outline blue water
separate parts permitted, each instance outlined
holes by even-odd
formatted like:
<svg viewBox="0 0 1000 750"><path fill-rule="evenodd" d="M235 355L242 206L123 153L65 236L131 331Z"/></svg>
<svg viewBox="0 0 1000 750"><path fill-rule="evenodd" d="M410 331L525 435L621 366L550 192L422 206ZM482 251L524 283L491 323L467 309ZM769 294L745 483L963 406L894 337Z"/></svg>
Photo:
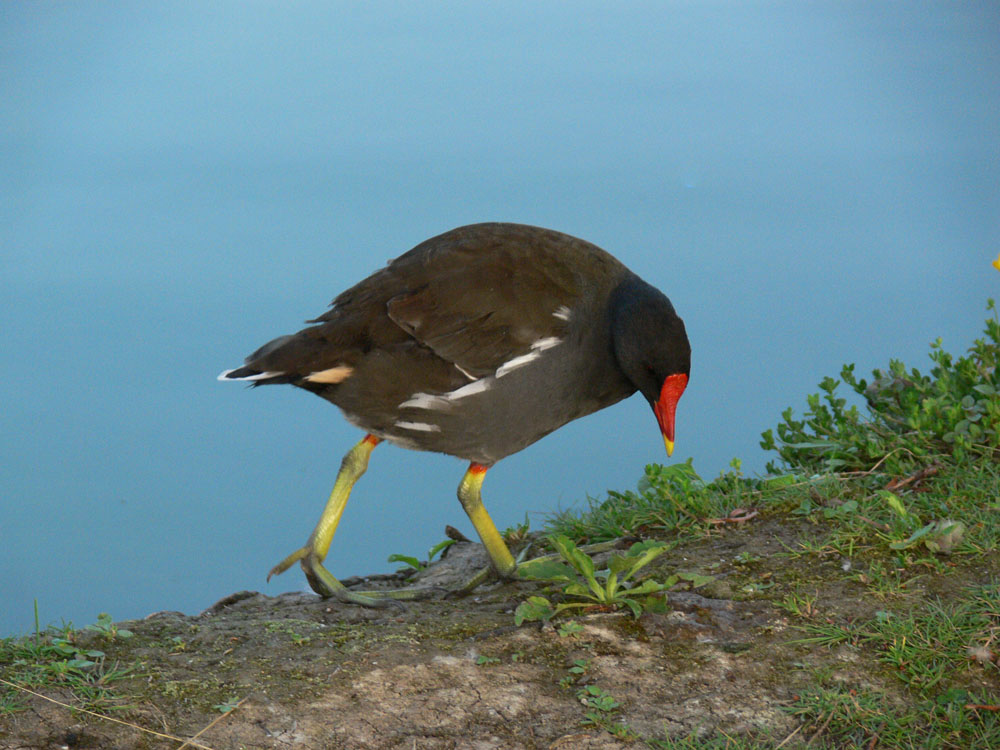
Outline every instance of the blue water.
<svg viewBox="0 0 1000 750"><path fill-rule="evenodd" d="M214 379L261 343L320 313L337 292L429 236L465 223L503 219L547 226L592 240L665 291L686 321L694 352L691 386L679 405L676 456L711 478L738 456L750 472L764 469L758 434L846 361L867 371L894 356L921 365L933 337L958 352L980 332L986 297L1000 295L1000 276L989 265L1000 249L1000 13L992 3L746 3L744 2L366 4L344 3L2 4L0 21L0 633L27 631L37 597L42 622L91 622L103 610L125 619L167 608L195 612L239 588L276 593L306 585L298 569L265 585L266 570L307 539L343 454L360 436L329 404L292 388L246 389ZM666 459L652 413L637 397L563 429L491 470L483 491L500 528L618 489L633 487L646 463ZM449 523L473 533L453 494L465 467L455 459L380 446L346 513L327 563L337 575L385 571L390 552L423 555Z"/></svg>

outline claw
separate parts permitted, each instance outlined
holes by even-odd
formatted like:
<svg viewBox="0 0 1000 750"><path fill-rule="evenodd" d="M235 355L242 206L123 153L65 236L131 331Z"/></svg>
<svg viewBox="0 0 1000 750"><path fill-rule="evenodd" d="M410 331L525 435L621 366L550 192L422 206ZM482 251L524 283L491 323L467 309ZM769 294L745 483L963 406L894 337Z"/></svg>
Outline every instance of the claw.
<svg viewBox="0 0 1000 750"><path fill-rule="evenodd" d="M308 547L303 547L288 556L270 570L267 576L268 583L273 576L279 575L284 572L296 562L304 558L310 553Z"/></svg>

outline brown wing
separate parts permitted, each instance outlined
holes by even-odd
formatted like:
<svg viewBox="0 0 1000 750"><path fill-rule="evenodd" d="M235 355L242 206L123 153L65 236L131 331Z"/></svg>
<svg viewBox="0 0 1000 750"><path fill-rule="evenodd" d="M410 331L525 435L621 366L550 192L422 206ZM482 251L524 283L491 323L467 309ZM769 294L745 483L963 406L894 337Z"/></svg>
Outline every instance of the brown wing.
<svg viewBox="0 0 1000 750"><path fill-rule="evenodd" d="M506 224L483 224L460 228L430 240L398 259L387 270L408 282L409 288L387 300L387 314L394 323L441 357L475 377L491 374L504 363L529 352L534 343L551 337L560 338L566 332L568 314L588 291L586 279L594 278L593 263L618 265L609 255L590 244L564 234L540 228Z"/></svg>
<svg viewBox="0 0 1000 750"><path fill-rule="evenodd" d="M265 347L257 354L261 368L305 374L341 364L351 365L370 350L397 346L415 340L473 377L488 375L513 358L529 353L534 342L550 337L561 337L567 327L566 314L590 293L601 292L593 286L627 271L613 257L587 242L553 231L524 225L493 223L462 227L427 240L337 297L328 312L311 322L317 323L274 348Z"/></svg>

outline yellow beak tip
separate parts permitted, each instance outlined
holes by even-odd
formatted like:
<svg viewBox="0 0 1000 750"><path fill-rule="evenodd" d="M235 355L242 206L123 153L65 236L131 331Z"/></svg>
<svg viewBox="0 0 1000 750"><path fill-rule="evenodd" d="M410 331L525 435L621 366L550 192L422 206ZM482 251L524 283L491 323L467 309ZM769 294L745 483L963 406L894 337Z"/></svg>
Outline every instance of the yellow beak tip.
<svg viewBox="0 0 1000 750"><path fill-rule="evenodd" d="M668 438L664 437L664 442L666 450L668 457L672 456L674 449L674 442Z"/></svg>

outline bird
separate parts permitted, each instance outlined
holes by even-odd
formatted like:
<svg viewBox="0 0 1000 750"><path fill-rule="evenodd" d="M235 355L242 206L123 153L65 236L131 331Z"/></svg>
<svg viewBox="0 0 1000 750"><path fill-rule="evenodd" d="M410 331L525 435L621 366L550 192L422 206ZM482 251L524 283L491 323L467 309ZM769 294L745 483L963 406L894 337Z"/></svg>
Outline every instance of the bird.
<svg viewBox="0 0 1000 750"><path fill-rule="evenodd" d="M289 384L308 391L338 406L348 421L366 434L344 457L327 504L306 544L271 569L268 579L299 562L312 589L321 596L367 606L385 606L385 597L349 590L322 565L352 489L367 468L372 450L384 440L405 448L453 455L469 463L458 489L459 500L486 549L493 572L503 580L515 577L517 564L483 504L481 490L486 472L502 459L525 448L565 424L639 393L651 405L669 457L674 448L676 407L690 376L691 350L684 324L667 297L607 252L586 241L557 231L523 224L492 222L459 227L424 241L336 297L326 311L301 331L271 340L249 355L242 366L223 371L217 379L261 385Z"/></svg>

